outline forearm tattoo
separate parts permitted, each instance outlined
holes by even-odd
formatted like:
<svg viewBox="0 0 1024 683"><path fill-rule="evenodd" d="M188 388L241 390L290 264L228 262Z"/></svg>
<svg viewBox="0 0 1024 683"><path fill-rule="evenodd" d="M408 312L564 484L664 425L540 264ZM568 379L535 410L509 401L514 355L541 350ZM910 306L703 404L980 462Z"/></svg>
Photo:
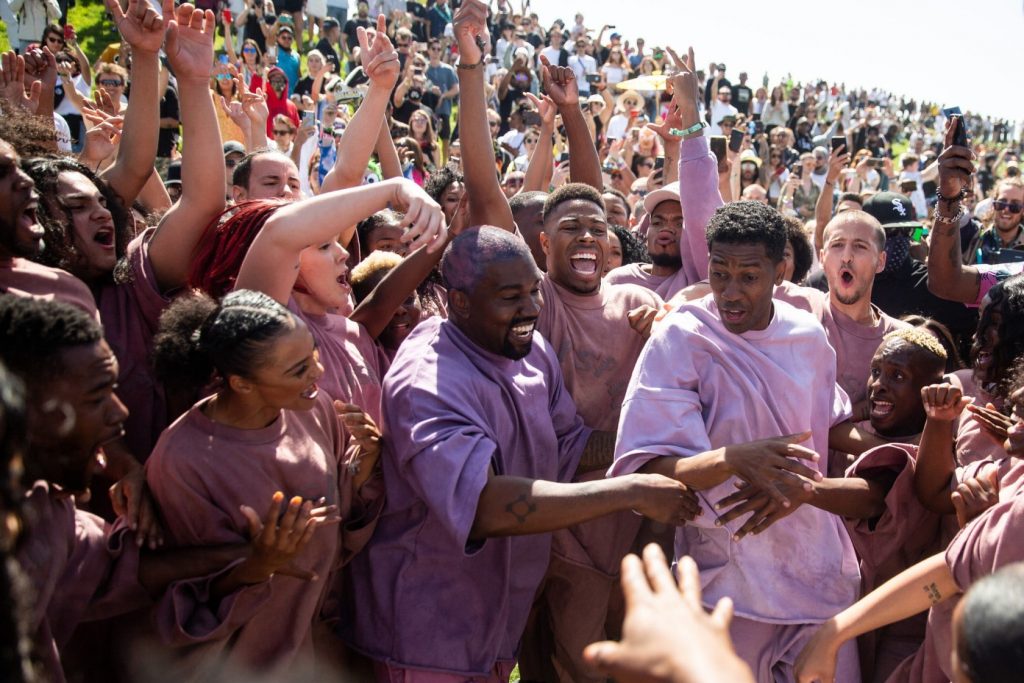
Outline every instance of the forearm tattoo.
<svg viewBox="0 0 1024 683"><path fill-rule="evenodd" d="M942 599L942 597L935 582L933 582L923 587L923 589L928 596L932 604L938 604Z"/></svg>
<svg viewBox="0 0 1024 683"><path fill-rule="evenodd" d="M528 494L524 493L519 495L516 499L510 502L506 506L506 511L513 516L514 516L519 524L524 524L530 515L537 511L537 506Z"/></svg>

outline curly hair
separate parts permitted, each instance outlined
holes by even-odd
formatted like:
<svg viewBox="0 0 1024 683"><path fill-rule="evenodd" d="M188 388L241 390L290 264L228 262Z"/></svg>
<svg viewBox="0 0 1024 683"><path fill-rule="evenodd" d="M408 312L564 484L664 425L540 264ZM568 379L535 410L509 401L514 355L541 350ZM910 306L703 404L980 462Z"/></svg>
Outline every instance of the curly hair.
<svg viewBox="0 0 1024 683"><path fill-rule="evenodd" d="M450 186L455 182L464 183L464 176L454 164L447 164L430 175L423 187L424 191L433 199L438 203L442 203L442 197Z"/></svg>
<svg viewBox="0 0 1024 683"><path fill-rule="evenodd" d="M44 249L37 260L43 264L64 269L79 276L84 268L83 256L75 245L75 238L71 211L62 206L59 199L58 180L61 173L78 173L86 177L99 191L106 202L106 208L111 214L114 225L114 238L115 252L119 262L112 272L111 277L125 268L124 259L128 245L132 238L134 220L116 192L90 169L72 158L52 155L30 159L24 162L25 171L32 177L41 198L37 213L39 221L44 228Z"/></svg>
<svg viewBox="0 0 1024 683"><path fill-rule="evenodd" d="M993 320L993 314L999 312L1001 319L997 328L998 342L992 350L992 362L987 373L993 394L1001 398L1006 398L1011 369L1017 359L1024 356L1024 274L1018 274L1003 281L993 287L988 293L989 304L980 317L971 356L976 356L982 345L978 342L985 338L990 327L996 324Z"/></svg>
<svg viewBox="0 0 1024 683"><path fill-rule="evenodd" d="M801 221L793 217L785 217L788 242L793 251L794 261L794 271L792 277L792 282L799 284L805 279L813 264L813 252L811 243Z"/></svg>
<svg viewBox="0 0 1024 683"><path fill-rule="evenodd" d="M776 209L755 201L741 201L729 203L718 208L711 218L706 229L707 243L710 250L714 242L733 244L763 244L768 257L775 263L782 261L788 236L785 220Z"/></svg>
<svg viewBox="0 0 1024 683"><path fill-rule="evenodd" d="M30 114L18 107L12 106L0 98L0 139L10 145L22 159L56 153L57 141L56 132L52 120Z"/></svg>
<svg viewBox="0 0 1024 683"><path fill-rule="evenodd" d="M650 258L647 252L646 245L627 229L623 227L615 225L609 225L609 229L617 236L620 242L622 250L622 265L628 265L634 263L650 263Z"/></svg>

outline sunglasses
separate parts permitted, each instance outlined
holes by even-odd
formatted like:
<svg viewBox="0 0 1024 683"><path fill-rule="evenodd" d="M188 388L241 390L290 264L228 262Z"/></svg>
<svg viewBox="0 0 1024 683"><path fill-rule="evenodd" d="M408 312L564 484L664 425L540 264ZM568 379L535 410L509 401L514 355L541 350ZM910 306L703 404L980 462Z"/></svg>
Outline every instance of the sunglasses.
<svg viewBox="0 0 1024 683"><path fill-rule="evenodd" d="M108 87L120 87L124 85L122 80L100 80L99 83L101 86Z"/></svg>
<svg viewBox="0 0 1024 683"><path fill-rule="evenodd" d="M509 186L522 186L524 183L524 178L512 178L506 179L505 184Z"/></svg>
<svg viewBox="0 0 1024 683"><path fill-rule="evenodd" d="M290 135L292 131L288 130L279 130L275 129L272 131L274 136L279 136Z"/></svg>
<svg viewBox="0 0 1024 683"><path fill-rule="evenodd" d="M233 168L238 165L238 160L232 159L227 159L226 158L225 163L226 168Z"/></svg>
<svg viewBox="0 0 1024 683"><path fill-rule="evenodd" d="M489 127L493 128L496 127L500 127L500 122L498 121L493 121L489 122Z"/></svg>
<svg viewBox="0 0 1024 683"><path fill-rule="evenodd" d="M649 162L642 162L641 166L649 168L653 168L655 163L647 161Z"/></svg>
<svg viewBox="0 0 1024 683"><path fill-rule="evenodd" d="M47 42L52 42L61 44L65 44L65 40L61 38L54 35L52 35L47 37Z"/></svg>
<svg viewBox="0 0 1024 683"><path fill-rule="evenodd" d="M1008 211L1013 214L1020 213L1024 208L1024 204L1014 202L1010 202L1002 200L995 200L992 205L996 211Z"/></svg>
<svg viewBox="0 0 1024 683"><path fill-rule="evenodd" d="M536 144L539 140L535 138L528 138L524 140L525 143L532 144Z"/></svg>
<svg viewBox="0 0 1024 683"><path fill-rule="evenodd" d="M232 80L233 77L229 74L221 73L223 74L217 74L215 79L220 80L227 81Z"/></svg>
<svg viewBox="0 0 1024 683"><path fill-rule="evenodd" d="M256 54L257 51L256 48L250 47L243 47L242 52L248 54Z"/></svg>
<svg viewBox="0 0 1024 683"><path fill-rule="evenodd" d="M283 87L285 85L285 81L280 79L270 79L270 84L273 86L279 86Z"/></svg>

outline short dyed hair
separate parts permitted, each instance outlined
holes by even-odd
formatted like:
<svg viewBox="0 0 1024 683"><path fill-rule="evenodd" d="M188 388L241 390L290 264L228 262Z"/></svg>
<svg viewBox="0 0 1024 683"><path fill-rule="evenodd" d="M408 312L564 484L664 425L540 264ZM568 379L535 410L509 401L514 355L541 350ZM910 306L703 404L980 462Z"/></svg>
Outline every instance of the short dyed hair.
<svg viewBox="0 0 1024 683"><path fill-rule="evenodd" d="M446 249L441 262L441 270L445 287L450 290L469 292L477 285L485 270L491 263L507 259L522 258L535 265L532 254L524 241L510 232L491 226L481 226L461 232Z"/></svg>
<svg viewBox="0 0 1024 683"><path fill-rule="evenodd" d="M930 368L939 376L945 372L948 355L941 343L930 333L924 329L915 327L896 330L885 335L879 349L894 341L899 341L911 347L916 351L922 354Z"/></svg>

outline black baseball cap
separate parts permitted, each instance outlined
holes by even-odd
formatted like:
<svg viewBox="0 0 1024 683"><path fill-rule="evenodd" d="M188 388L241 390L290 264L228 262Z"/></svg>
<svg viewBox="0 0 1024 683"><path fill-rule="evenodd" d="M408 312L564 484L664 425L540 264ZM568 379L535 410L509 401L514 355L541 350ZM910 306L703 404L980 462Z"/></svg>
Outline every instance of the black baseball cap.
<svg viewBox="0 0 1024 683"><path fill-rule="evenodd" d="M919 228L923 225L917 220L916 212L912 203L908 198L901 194L890 192L880 192L871 197L863 206L863 210L878 220L884 229Z"/></svg>

